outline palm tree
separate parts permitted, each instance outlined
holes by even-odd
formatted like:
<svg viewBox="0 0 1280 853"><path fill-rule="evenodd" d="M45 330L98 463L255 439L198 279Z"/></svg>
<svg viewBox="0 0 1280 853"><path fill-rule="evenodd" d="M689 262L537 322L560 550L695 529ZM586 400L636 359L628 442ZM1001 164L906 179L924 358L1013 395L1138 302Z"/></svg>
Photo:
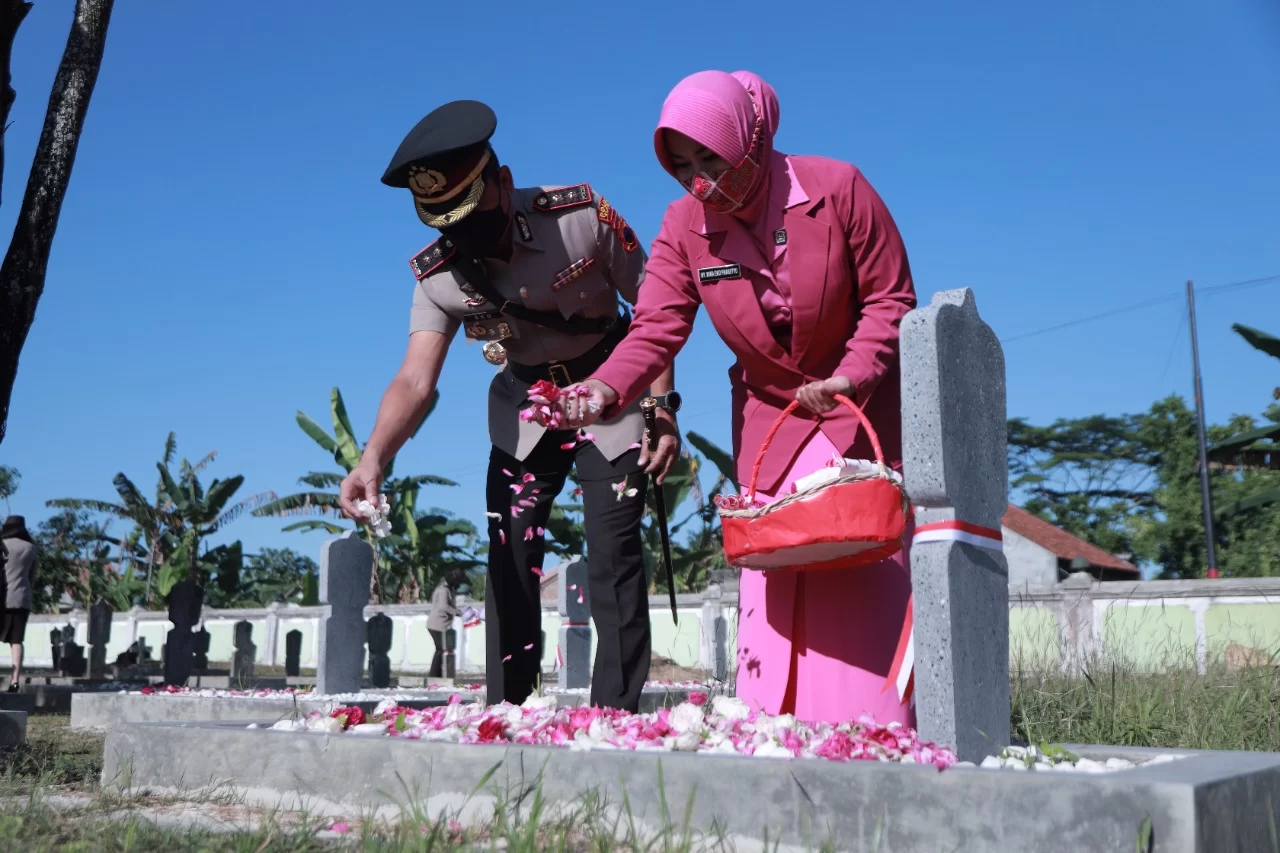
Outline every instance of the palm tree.
<svg viewBox="0 0 1280 853"><path fill-rule="evenodd" d="M436 541L421 535L421 523L434 530L434 522L421 522L415 510L420 488L426 485L457 486L456 482L432 474L394 478L394 456L383 469L383 489L390 505L391 536L379 541L368 524L358 524L363 539L374 547L375 557L371 594L377 601L419 594L428 576L422 573L426 558L414 542ZM356 439L340 390L336 387L331 390L331 416L333 431L332 436L300 409L295 417L302 431L333 457L344 472L310 472L298 480L311 489L271 501L254 510L253 515L282 517L320 514L320 519L308 519L287 525L282 530L306 532L320 530L336 535L348 529L327 519L341 519L337 489L346 475L358 465L363 451ZM415 437L438 403L439 393L434 391L425 414L411 437ZM459 526L451 532L475 539L475 530L464 522L449 522ZM412 555L417 562L405 564L406 555Z"/></svg>

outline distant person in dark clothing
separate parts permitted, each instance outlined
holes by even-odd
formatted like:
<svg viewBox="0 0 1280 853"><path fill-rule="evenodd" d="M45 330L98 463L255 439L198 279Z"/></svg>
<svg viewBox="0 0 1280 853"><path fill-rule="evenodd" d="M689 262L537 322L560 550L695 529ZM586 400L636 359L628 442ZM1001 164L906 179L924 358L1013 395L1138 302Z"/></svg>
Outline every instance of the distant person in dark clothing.
<svg viewBox="0 0 1280 853"><path fill-rule="evenodd" d="M4 609L0 619L0 643L11 644L12 670L8 692L18 692L23 658L25 630L32 605L32 592L37 554L35 546L22 516L10 515L0 529L0 556L3 560Z"/></svg>
<svg viewBox="0 0 1280 853"><path fill-rule="evenodd" d="M427 625L435 647L429 677L443 678L444 632L452 627L454 619L461 614L455 602L458 588L467 582L466 572L456 569L447 574L445 580L437 586L432 595L431 604Z"/></svg>

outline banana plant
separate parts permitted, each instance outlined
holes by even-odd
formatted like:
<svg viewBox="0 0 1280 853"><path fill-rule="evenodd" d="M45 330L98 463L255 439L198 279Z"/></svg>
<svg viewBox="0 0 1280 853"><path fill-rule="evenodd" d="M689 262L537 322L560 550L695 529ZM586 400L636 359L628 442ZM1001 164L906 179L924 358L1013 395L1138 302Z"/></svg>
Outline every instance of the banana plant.
<svg viewBox="0 0 1280 853"><path fill-rule="evenodd" d="M703 492L700 482L701 458L686 451L672 467L664 481L663 490L669 517L673 574L679 591L692 591L705 585L708 571L723 567L722 549L715 507ZM568 478L573 487L568 500L558 502L553 506L546 526L550 539L547 544L549 552L564 556L587 553L579 481L574 473ZM648 489L641 530L643 558L651 593L666 592L666 573L661 570L661 539L653 489ZM720 493L732 481L732 460L730 455L700 436L688 434L688 442L710 459L721 471L711 491L712 495ZM678 520L676 514L691 501L694 507Z"/></svg>
<svg viewBox="0 0 1280 853"><path fill-rule="evenodd" d="M331 456L342 472L309 472L298 481L311 489L266 503L255 510L254 515L264 517L321 516L291 523L282 528L286 532L323 531L331 535L339 535L350 528L339 523L342 519L337 490L344 478L359 464L363 451L357 440L339 388L335 387L330 391L330 414L333 432L329 433L301 410L296 413L296 420L302 431ZM433 475L419 475L395 478L393 457L383 468L383 491L389 502L392 534L406 541L417 534L416 503L419 490L426 485L457 486L455 481ZM403 590L417 570L411 565L403 564L397 548L377 539L370 525L362 523L356 526L364 540L374 548L375 560L371 591L377 601L400 597L394 590ZM433 392L425 413L411 437L415 437L438 404L439 393Z"/></svg>
<svg viewBox="0 0 1280 853"><path fill-rule="evenodd" d="M1210 458L1216 462L1235 465L1246 471L1280 469L1280 405L1272 404L1263 415L1272 422L1265 426L1243 432L1215 444L1209 448ZM1216 514L1223 519L1275 503L1280 501L1280 488L1272 488L1222 507ZM1235 324L1232 329L1254 348L1280 360L1280 338L1247 326ZM1273 400L1280 400L1280 387L1273 390Z"/></svg>
<svg viewBox="0 0 1280 853"><path fill-rule="evenodd" d="M48 501L47 506L102 513L132 522L135 529L119 541L124 559L137 568L145 566L146 582L144 601L150 602L152 587L159 583L163 595L179 580L188 577L203 585L220 569L229 573L235 568L228 551L212 550L213 558L200 557L200 544L209 536L244 513L277 497L270 490L228 506L230 500L243 484L245 478L241 474L224 481L215 479L206 491L199 479L199 473L216 458L216 451L209 453L194 465L184 458L180 461L176 479L171 469L176 451L176 435L170 432L161 459L156 465L159 476L154 503L148 502L134 482L121 471L112 480L120 502L65 498Z"/></svg>

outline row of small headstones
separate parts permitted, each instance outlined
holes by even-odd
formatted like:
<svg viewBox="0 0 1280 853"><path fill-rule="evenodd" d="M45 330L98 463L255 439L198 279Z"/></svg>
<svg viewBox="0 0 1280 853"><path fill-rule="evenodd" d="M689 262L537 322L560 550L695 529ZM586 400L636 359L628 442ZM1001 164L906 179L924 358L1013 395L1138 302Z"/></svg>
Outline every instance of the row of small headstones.
<svg viewBox="0 0 1280 853"><path fill-rule="evenodd" d="M174 587L169 596L169 616L175 627L168 632L162 657L165 684L185 685L191 675L207 670L211 635L203 625L195 630L203 599L203 589L185 580ZM54 669L69 677L83 677L87 670L90 678L101 679L106 677L106 647L110 640L113 610L104 601L89 607L88 618L89 659L85 659L84 648L75 642L75 626L52 629L50 635ZM365 626L365 640L358 647L368 646L370 683L377 688L390 688L390 656L393 622L387 615L379 613L372 616ZM257 648L252 639L252 622L241 620L233 625L234 646L230 674L233 680L241 681L253 678ZM285 675L299 677L303 633L295 628L285 634ZM150 664L150 648L143 639L139 639L114 661L118 672L126 667ZM449 630L446 636L444 663L446 677L453 677L456 669L454 661L455 631Z"/></svg>

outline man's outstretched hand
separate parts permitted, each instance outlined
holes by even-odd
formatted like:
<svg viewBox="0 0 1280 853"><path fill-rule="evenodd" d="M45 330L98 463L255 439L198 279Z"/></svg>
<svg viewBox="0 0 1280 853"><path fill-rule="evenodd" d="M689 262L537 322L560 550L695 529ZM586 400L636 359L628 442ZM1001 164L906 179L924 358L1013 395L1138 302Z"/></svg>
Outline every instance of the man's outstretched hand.
<svg viewBox="0 0 1280 853"><path fill-rule="evenodd" d="M567 389L562 389L557 405L564 416L565 423L569 428L578 429L592 425L601 418L606 407L617 401L617 393L603 382L593 379L588 379Z"/></svg>

